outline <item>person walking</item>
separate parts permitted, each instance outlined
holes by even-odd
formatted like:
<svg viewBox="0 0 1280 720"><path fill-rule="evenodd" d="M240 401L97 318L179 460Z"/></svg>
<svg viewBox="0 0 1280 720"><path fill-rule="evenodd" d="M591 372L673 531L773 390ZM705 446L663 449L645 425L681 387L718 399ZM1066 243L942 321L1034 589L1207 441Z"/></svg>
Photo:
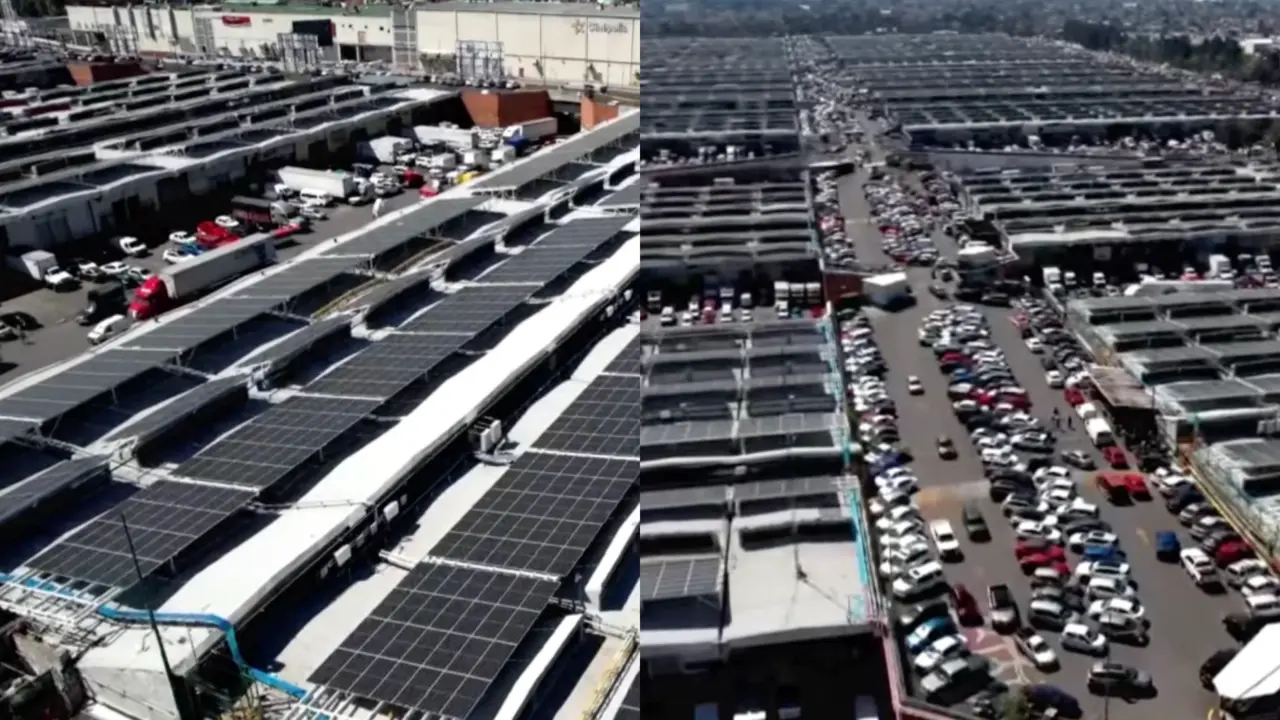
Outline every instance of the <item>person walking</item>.
<svg viewBox="0 0 1280 720"><path fill-rule="evenodd" d="M379 218L384 204L384 199L380 197L375 200L372 209L372 213L374 218Z"/></svg>

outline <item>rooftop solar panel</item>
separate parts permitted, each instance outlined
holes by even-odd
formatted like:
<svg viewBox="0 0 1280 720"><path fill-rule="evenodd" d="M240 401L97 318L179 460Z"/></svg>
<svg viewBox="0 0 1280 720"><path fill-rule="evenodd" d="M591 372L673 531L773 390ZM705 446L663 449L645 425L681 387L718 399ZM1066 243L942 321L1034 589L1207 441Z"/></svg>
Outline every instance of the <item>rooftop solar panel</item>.
<svg viewBox="0 0 1280 720"><path fill-rule="evenodd" d="M93 456L65 461L0 492L0 527L19 520L43 503L83 487L92 481L106 479L109 475L107 459L101 456Z"/></svg>
<svg viewBox="0 0 1280 720"><path fill-rule="evenodd" d="M174 471L177 475L266 490L329 446L380 405L381 400L295 396L271 408L183 463Z"/></svg>
<svg viewBox="0 0 1280 720"><path fill-rule="evenodd" d="M489 198L437 198L426 203L396 220L368 228L358 236L340 244L323 255L329 256L344 255L377 256L395 250L408 243L416 237L422 236L487 202Z"/></svg>
<svg viewBox="0 0 1280 720"><path fill-rule="evenodd" d="M620 207L639 206L643 188L643 184L639 182L635 182L604 198L596 204L601 207Z"/></svg>
<svg viewBox="0 0 1280 720"><path fill-rule="evenodd" d="M570 221L541 237L532 246L537 248L560 247L586 247L597 248L622 231L627 224L632 222L631 218L605 217L607 218L583 218Z"/></svg>
<svg viewBox="0 0 1280 720"><path fill-rule="evenodd" d="M138 561L144 578L169 562L216 527L221 522L247 505L254 497L254 491L179 482L160 481L139 492L109 513L97 518L26 563L32 568L75 579L123 589L132 587L138 580L121 520L122 515L127 522Z"/></svg>
<svg viewBox="0 0 1280 720"><path fill-rule="evenodd" d="M633 374L637 375L641 374L642 346L638 340L633 340L605 367L605 372L621 374Z"/></svg>
<svg viewBox="0 0 1280 720"><path fill-rule="evenodd" d="M107 440L119 440L127 438L137 438L140 443L148 442L180 426L188 418L209 406L237 393L241 394L241 401L246 400L248 395L247 379L243 376L235 376L214 380L194 388L138 420L112 433Z"/></svg>
<svg viewBox="0 0 1280 720"><path fill-rule="evenodd" d="M620 457L637 457L639 448L639 414L640 386L639 377L601 375L591 382L583 392L533 444L539 449Z"/></svg>
<svg viewBox="0 0 1280 720"><path fill-rule="evenodd" d="M340 275L353 269L357 262L349 258L335 257L318 257L295 263L287 268L245 286L234 293L233 298L256 298L271 299L280 302L291 300L329 283Z"/></svg>
<svg viewBox="0 0 1280 720"><path fill-rule="evenodd" d="M429 285L434 275L430 272L416 272L398 278L375 288L364 297L359 300L357 304L366 305L369 313L373 313L404 295Z"/></svg>
<svg viewBox="0 0 1280 720"><path fill-rule="evenodd" d="M613 720L640 720L640 699L641 679L638 673L634 678Z"/></svg>
<svg viewBox="0 0 1280 720"><path fill-rule="evenodd" d="M349 338L351 319L346 316L337 316L315 322L288 336L251 360L251 364L266 364L273 367L286 365L316 345L340 334L346 334Z"/></svg>
<svg viewBox="0 0 1280 720"><path fill-rule="evenodd" d="M835 478L827 476L814 477L787 478L746 483L734 486L734 499L739 502L764 500L785 499L819 495L835 494L838 490Z"/></svg>
<svg viewBox="0 0 1280 720"><path fill-rule="evenodd" d="M127 348L167 350L177 353L190 351L225 333L232 331L276 307L280 303L274 299L225 297L180 317L161 320L160 326L133 337L126 342Z"/></svg>
<svg viewBox="0 0 1280 720"><path fill-rule="evenodd" d="M531 286L536 290L568 273L576 265L584 261L595 248L576 246L550 246L542 249L535 245L512 257L477 280L482 283L510 283Z"/></svg>
<svg viewBox="0 0 1280 720"><path fill-rule="evenodd" d="M25 388L0 400L0 416L15 418L28 418L42 424L57 418L113 390L166 363L174 357L170 352L141 352L123 349L113 349L88 356L86 360Z"/></svg>
<svg viewBox="0 0 1280 720"><path fill-rule="evenodd" d="M370 347L308 385L305 390L312 393L367 398L390 399L414 382L430 373L434 368L461 348L469 338L457 335L423 335L393 334L375 343Z"/></svg>
<svg viewBox="0 0 1280 720"><path fill-rule="evenodd" d="M640 442L642 447L661 446L704 442L729 441L734 438L735 423L731 420L712 420L710 421L691 421L642 426Z"/></svg>
<svg viewBox="0 0 1280 720"><path fill-rule="evenodd" d="M493 326L518 307L535 292L536 288L505 286L470 286L450 295L401 328L404 332L441 333L457 334L469 339Z"/></svg>
<svg viewBox="0 0 1280 720"><path fill-rule="evenodd" d="M740 422L738 435L742 437L783 436L799 433L810 433L828 430L834 431L836 426L834 415L827 413L795 413L793 414L744 418Z"/></svg>
<svg viewBox="0 0 1280 720"><path fill-rule="evenodd" d="M724 569L722 557L663 559L642 559L640 580L642 601L654 601L712 596L718 596L721 590Z"/></svg>
<svg viewBox="0 0 1280 720"><path fill-rule="evenodd" d="M570 573L629 491L635 487L639 464L634 461L526 452L505 471L498 481L432 550L434 556L484 565L537 572L562 577Z"/></svg>
<svg viewBox="0 0 1280 720"><path fill-rule="evenodd" d="M432 718L455 720L468 718L518 647L534 627L556 590L556 583L534 578L433 564L418 564L378 607L356 628L311 676L309 681L367 698L423 711Z"/></svg>
<svg viewBox="0 0 1280 720"><path fill-rule="evenodd" d="M643 491L640 502L642 513L646 510L664 510L682 508L694 508L712 506L726 506L728 497L728 487L723 485L711 485L713 486Z"/></svg>

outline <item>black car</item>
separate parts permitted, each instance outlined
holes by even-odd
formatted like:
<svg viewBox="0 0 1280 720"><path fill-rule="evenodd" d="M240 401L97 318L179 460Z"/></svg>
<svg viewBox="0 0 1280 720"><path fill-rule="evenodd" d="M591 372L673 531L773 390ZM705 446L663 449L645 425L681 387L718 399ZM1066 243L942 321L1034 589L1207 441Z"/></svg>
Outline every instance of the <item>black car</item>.
<svg viewBox="0 0 1280 720"><path fill-rule="evenodd" d="M1098 662L1091 667L1088 674L1087 686L1090 692L1100 695L1120 697L1147 697L1154 693L1154 685L1150 674L1133 667L1113 662Z"/></svg>
<svg viewBox="0 0 1280 720"><path fill-rule="evenodd" d="M898 617L898 624L903 630L908 632L927 620L940 617L948 617L951 610L950 605L940 598L919 604L908 606L902 610Z"/></svg>
<svg viewBox="0 0 1280 720"><path fill-rule="evenodd" d="M1202 687L1207 690L1214 690L1213 680L1236 656L1239 652L1239 648L1229 648L1217 651L1212 655L1200 666L1199 675Z"/></svg>
<svg viewBox="0 0 1280 720"><path fill-rule="evenodd" d="M1204 502L1205 499L1201 492L1196 487L1186 487L1165 499L1165 506L1168 511L1172 513L1179 513L1189 505L1196 502Z"/></svg>
<svg viewBox="0 0 1280 720"><path fill-rule="evenodd" d="M953 441L947 436L939 436L936 442L937 451L939 458L946 460L955 459L958 455Z"/></svg>
<svg viewBox="0 0 1280 720"><path fill-rule="evenodd" d="M991 539L989 527L980 509L976 503L969 502L964 505L962 513L962 521L967 535L971 541L985 542Z"/></svg>

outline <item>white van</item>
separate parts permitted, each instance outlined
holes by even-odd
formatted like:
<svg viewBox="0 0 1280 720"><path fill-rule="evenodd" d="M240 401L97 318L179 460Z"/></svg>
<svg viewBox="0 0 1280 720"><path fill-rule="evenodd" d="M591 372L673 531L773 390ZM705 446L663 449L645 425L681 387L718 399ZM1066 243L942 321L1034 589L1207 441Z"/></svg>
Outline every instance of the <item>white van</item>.
<svg viewBox="0 0 1280 720"><path fill-rule="evenodd" d="M1091 440L1096 447L1103 447L1115 444L1115 439L1112 429L1106 421L1099 417L1096 417L1087 421L1085 425L1085 429Z"/></svg>
<svg viewBox="0 0 1280 720"><path fill-rule="evenodd" d="M309 189L302 189L299 193L299 199L305 204L317 205L326 207L332 204L333 200L331 196L327 193L319 190Z"/></svg>
<svg viewBox="0 0 1280 720"><path fill-rule="evenodd" d="M125 315L117 314L101 321L88 333L87 339L91 345L96 345L111 339L116 334L125 328L127 319Z"/></svg>

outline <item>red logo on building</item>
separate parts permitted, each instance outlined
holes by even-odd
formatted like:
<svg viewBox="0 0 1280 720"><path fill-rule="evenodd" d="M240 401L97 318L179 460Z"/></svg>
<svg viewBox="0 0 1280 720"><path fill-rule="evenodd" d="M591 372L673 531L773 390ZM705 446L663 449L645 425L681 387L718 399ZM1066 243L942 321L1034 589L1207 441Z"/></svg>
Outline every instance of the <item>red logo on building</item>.
<svg viewBox="0 0 1280 720"><path fill-rule="evenodd" d="M246 26L251 25L251 18L248 16L221 16L222 23L226 26Z"/></svg>

